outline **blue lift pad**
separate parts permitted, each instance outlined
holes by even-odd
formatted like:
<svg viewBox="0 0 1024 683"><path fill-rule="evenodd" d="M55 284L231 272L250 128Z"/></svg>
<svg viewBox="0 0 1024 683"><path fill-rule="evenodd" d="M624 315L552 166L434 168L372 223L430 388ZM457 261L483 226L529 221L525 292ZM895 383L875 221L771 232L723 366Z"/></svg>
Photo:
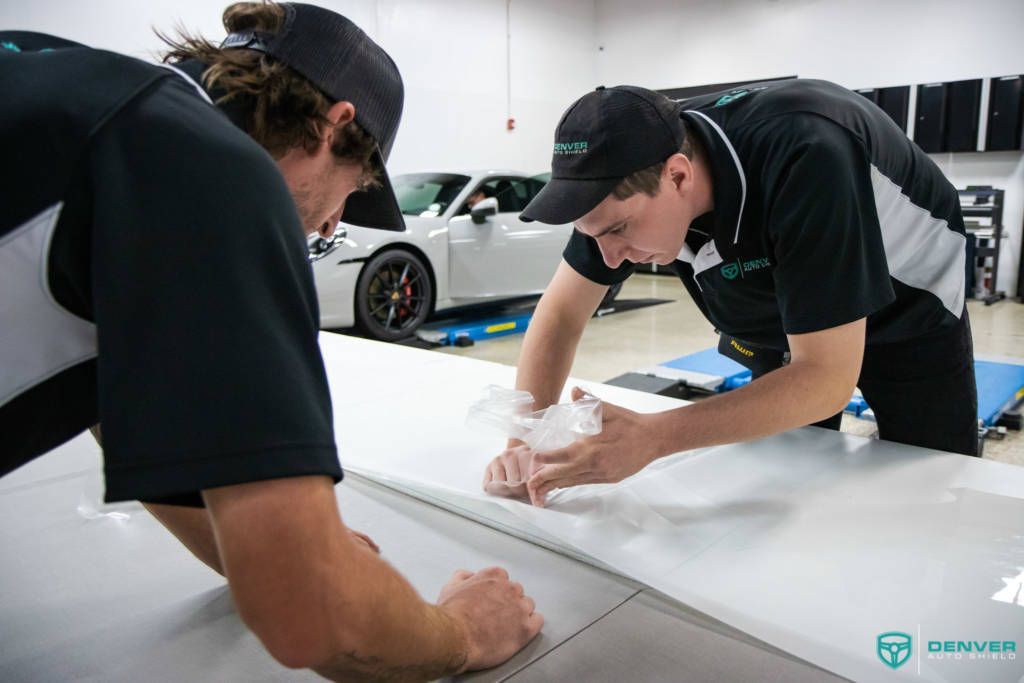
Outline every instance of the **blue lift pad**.
<svg viewBox="0 0 1024 683"><path fill-rule="evenodd" d="M859 417L864 412L870 407L862 396L854 395L844 411Z"/></svg>
<svg viewBox="0 0 1024 683"><path fill-rule="evenodd" d="M978 417L986 427L993 427L1005 412L1015 407L1024 396L1024 365L1020 365L976 360L975 365L978 405ZM870 408L862 396L854 396L845 411L859 417Z"/></svg>
<svg viewBox="0 0 1024 683"><path fill-rule="evenodd" d="M997 422L1002 413L1010 409L1024 397L1024 365L1020 365L982 361L975 361L975 371L978 390L978 415L985 425L991 427Z"/></svg>
<svg viewBox="0 0 1024 683"><path fill-rule="evenodd" d="M690 371L723 378L724 382L717 390L721 392L737 388L749 382L752 374L750 370L736 362L720 354L716 349L712 348L658 364L664 367L680 370Z"/></svg>
<svg viewBox="0 0 1024 683"><path fill-rule="evenodd" d="M1014 407L1024 396L1024 365L975 360L975 367L978 396L978 415L986 426L992 427L1004 412ZM734 361L718 353L717 349L712 348L658 364L664 367L723 377L724 382L717 390L721 392L737 388L749 382L751 377L751 371ZM870 408L863 396L853 396L845 411L859 417Z"/></svg>
<svg viewBox="0 0 1024 683"><path fill-rule="evenodd" d="M427 325L423 328L442 333L446 336L440 343L448 345L454 345L459 337L467 337L475 341L524 332L529 324L533 314L533 310L512 316L506 315L493 318L469 322L461 325L448 325L434 328Z"/></svg>

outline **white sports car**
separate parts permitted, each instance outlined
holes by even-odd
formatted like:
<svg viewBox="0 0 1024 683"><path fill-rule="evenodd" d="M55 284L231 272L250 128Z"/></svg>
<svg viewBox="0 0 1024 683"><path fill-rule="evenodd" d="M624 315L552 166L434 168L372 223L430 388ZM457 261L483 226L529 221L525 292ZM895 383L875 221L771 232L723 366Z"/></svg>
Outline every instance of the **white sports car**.
<svg viewBox="0 0 1024 683"><path fill-rule="evenodd" d="M319 299L321 328L357 327L372 337L389 341L408 337L435 311L541 294L554 274L573 227L569 224L554 226L520 221L518 215L547 180L513 171L487 170L462 173L418 173L393 176L391 181L406 222L406 232L391 232L341 224L333 239L311 238L310 253ZM609 290L608 303L618 291L618 287Z"/></svg>

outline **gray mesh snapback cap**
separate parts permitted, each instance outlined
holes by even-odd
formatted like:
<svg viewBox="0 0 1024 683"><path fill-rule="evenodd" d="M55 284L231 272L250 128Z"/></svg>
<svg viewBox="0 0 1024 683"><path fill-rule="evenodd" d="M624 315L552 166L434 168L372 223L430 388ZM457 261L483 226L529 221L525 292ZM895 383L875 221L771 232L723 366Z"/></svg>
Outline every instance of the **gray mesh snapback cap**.
<svg viewBox="0 0 1024 683"><path fill-rule="evenodd" d="M387 53L349 19L330 10L312 5L297 3L282 3L286 16L280 30L275 33L248 31L229 34L221 44L222 48L240 48L258 50L282 62L306 78L335 101L349 101L355 106L355 120L373 137L377 144L372 161L380 175L381 187L354 193L347 199L342 219L346 223L366 227L403 231L405 224L385 168L400 121L404 99L404 87L397 66Z"/></svg>

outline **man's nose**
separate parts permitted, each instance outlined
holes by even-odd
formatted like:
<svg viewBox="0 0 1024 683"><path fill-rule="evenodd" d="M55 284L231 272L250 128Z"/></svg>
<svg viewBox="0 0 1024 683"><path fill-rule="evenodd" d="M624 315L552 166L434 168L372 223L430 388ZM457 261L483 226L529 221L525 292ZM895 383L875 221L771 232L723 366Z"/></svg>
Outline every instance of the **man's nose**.
<svg viewBox="0 0 1024 683"><path fill-rule="evenodd" d="M331 224L332 229L341 220L341 216L343 215L347 198L343 199L341 203L334 213L332 213L328 220Z"/></svg>
<svg viewBox="0 0 1024 683"><path fill-rule="evenodd" d="M621 240L611 236L606 236L598 240L598 245L605 263L609 268L618 268L626 258L627 251L627 247Z"/></svg>
<svg viewBox="0 0 1024 683"><path fill-rule="evenodd" d="M339 222L344 211L345 201L344 199L336 211L332 213L321 227L319 231L322 237L328 238L333 234Z"/></svg>

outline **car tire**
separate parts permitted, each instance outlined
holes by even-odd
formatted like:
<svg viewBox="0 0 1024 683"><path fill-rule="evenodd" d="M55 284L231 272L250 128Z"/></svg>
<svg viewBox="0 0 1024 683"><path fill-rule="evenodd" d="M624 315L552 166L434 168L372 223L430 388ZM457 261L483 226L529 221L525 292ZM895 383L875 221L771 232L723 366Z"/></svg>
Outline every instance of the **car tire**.
<svg viewBox="0 0 1024 683"><path fill-rule="evenodd" d="M433 291L429 270L421 259L414 254L403 249L388 249L376 255L367 262L360 273L355 294L355 315L357 328L370 337L384 341L396 341L412 336L429 315L433 301Z"/></svg>

